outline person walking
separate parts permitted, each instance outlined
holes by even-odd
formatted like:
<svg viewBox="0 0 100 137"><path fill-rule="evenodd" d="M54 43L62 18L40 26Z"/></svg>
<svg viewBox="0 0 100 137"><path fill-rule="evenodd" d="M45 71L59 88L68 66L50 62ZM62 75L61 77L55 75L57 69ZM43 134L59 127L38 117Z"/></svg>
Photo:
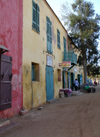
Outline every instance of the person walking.
<svg viewBox="0 0 100 137"><path fill-rule="evenodd" d="M74 83L75 85L75 90L77 91L79 84L78 80L76 78Z"/></svg>

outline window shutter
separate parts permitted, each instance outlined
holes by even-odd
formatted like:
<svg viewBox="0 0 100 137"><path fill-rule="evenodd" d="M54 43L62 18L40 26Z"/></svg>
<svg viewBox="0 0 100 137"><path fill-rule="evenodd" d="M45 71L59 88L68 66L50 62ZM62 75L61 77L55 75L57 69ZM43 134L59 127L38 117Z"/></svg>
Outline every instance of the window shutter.
<svg viewBox="0 0 100 137"><path fill-rule="evenodd" d="M65 50L66 48L66 38L65 40Z"/></svg>
<svg viewBox="0 0 100 137"><path fill-rule="evenodd" d="M50 53L52 53L52 22L50 20Z"/></svg>
<svg viewBox="0 0 100 137"><path fill-rule="evenodd" d="M59 49L60 47L60 31L59 33Z"/></svg>
<svg viewBox="0 0 100 137"><path fill-rule="evenodd" d="M49 28L48 17L46 18L47 20L47 51L49 51Z"/></svg>
<svg viewBox="0 0 100 137"><path fill-rule="evenodd" d="M58 32L58 28L57 31L57 47L59 45L58 41L59 37Z"/></svg>
<svg viewBox="0 0 100 137"><path fill-rule="evenodd" d="M64 46L64 51L66 51L66 40L64 36L63 40Z"/></svg>
<svg viewBox="0 0 100 137"><path fill-rule="evenodd" d="M32 64L32 81L35 81L35 66L36 65Z"/></svg>
<svg viewBox="0 0 100 137"><path fill-rule="evenodd" d="M52 24L49 18L47 16L47 51L50 53L52 53Z"/></svg>
<svg viewBox="0 0 100 137"><path fill-rule="evenodd" d="M36 5L34 1L33 2L33 13L32 24L32 28L36 30Z"/></svg>
<svg viewBox="0 0 100 137"><path fill-rule="evenodd" d="M60 32L57 28L57 45L60 50Z"/></svg>
<svg viewBox="0 0 100 137"><path fill-rule="evenodd" d="M47 16L47 51L50 52L50 38L49 34L50 30L49 23L49 18Z"/></svg>
<svg viewBox="0 0 100 137"><path fill-rule="evenodd" d="M37 5L36 4L37 10L36 9L37 13L36 16L37 14L36 20L37 18L37 24L36 29L38 33L39 31L39 6Z"/></svg>

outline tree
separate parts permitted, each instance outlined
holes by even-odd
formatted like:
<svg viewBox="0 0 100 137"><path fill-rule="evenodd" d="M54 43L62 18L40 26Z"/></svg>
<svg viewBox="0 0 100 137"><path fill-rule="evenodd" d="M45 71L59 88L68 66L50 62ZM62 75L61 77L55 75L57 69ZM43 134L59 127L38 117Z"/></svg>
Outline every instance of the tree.
<svg viewBox="0 0 100 137"><path fill-rule="evenodd" d="M94 77L100 75L100 67L92 64L88 64L87 67L88 76L90 77Z"/></svg>
<svg viewBox="0 0 100 137"><path fill-rule="evenodd" d="M95 13L93 5L91 2L88 2L84 0L75 0L75 2L71 5L73 12L70 12L66 11L66 7L68 7L67 5L63 5L62 7L63 11L62 14L62 18L64 22L64 24L68 26L70 32L69 35L72 39L72 43L73 41L77 47L77 48L81 50L82 58L81 56L82 62L82 63L84 70L84 84L86 84L87 72L87 63L95 62L99 57L97 46L98 46L98 41L100 28L99 24L100 19L100 15L96 14ZM97 57L98 54L98 58Z"/></svg>

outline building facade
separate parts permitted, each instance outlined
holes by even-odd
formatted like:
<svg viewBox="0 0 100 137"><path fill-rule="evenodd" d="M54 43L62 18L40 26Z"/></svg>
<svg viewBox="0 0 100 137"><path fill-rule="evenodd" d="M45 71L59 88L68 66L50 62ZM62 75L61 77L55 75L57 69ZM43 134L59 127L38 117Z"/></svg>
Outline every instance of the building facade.
<svg viewBox="0 0 100 137"><path fill-rule="evenodd" d="M10 2L9 2L5 0L0 0L0 74L1 72L0 77L0 118L10 117L16 114L22 109L23 105L23 97L22 78L22 52L23 54L22 40L23 30L22 32L23 24L23 0L10 0ZM8 51L9 49L9 52L5 52L5 53L2 51ZM7 49L4 48L6 47ZM12 82L11 80L12 78Z"/></svg>
<svg viewBox="0 0 100 137"><path fill-rule="evenodd" d="M47 101L51 100L55 98L59 98L59 89L64 88L72 88L72 84L75 77L70 75L74 74L74 66L77 65L77 56L74 52L69 49L70 45L70 40L68 34L66 30L46 0L17 0L13 0L9 3L4 0L0 0L0 25L0 51L4 51L6 53L0 52L0 57L4 56L5 60L7 57L10 64L9 71L7 69L7 80L1 81L4 74L6 75L6 69L2 73L3 68L7 67L7 65L2 66L2 62L0 66L1 68L1 72L2 76L0 80L0 96L1 94L0 101L2 107L2 100L7 101L3 104L10 104L6 107L1 108L0 113L0 117L9 117L17 114L20 110L25 109L31 109L43 104ZM70 68L64 67L64 69L61 65L63 61L70 61L71 63ZM2 83L7 85L7 81L10 88L2 89ZM5 100L5 93L7 95ZM8 80L9 76L9 82Z"/></svg>
<svg viewBox="0 0 100 137"><path fill-rule="evenodd" d="M59 63L62 63L62 53L64 50L68 51L67 39L68 35L67 32L51 8L45 0L39 0L35 1L29 0L27 4L27 0L24 0L23 9L23 20L24 24L23 25L23 91L24 109L29 108L36 107L42 104L51 99L60 97L59 96L59 89L62 88L62 69L63 68L59 67Z"/></svg>

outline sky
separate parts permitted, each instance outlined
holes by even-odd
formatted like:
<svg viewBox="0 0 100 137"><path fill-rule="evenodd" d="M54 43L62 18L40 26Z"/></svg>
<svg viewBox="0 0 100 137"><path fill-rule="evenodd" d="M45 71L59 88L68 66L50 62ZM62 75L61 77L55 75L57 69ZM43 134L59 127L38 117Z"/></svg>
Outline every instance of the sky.
<svg viewBox="0 0 100 137"><path fill-rule="evenodd" d="M47 0L47 1L55 13L58 17L60 20L61 18L61 5L65 3L66 2L69 4L71 4L75 1L73 0ZM100 0L85 0L90 2L93 3L95 12L96 13L100 15ZM99 42L98 48L100 51L100 39Z"/></svg>
<svg viewBox="0 0 100 137"><path fill-rule="evenodd" d="M71 4L75 1L73 0L47 0L47 1L51 7L58 17L59 19L60 17L60 13L61 5L65 3L66 2L69 4ZM89 1L92 3L93 3L95 12L99 14L100 14L100 0L86 0Z"/></svg>

